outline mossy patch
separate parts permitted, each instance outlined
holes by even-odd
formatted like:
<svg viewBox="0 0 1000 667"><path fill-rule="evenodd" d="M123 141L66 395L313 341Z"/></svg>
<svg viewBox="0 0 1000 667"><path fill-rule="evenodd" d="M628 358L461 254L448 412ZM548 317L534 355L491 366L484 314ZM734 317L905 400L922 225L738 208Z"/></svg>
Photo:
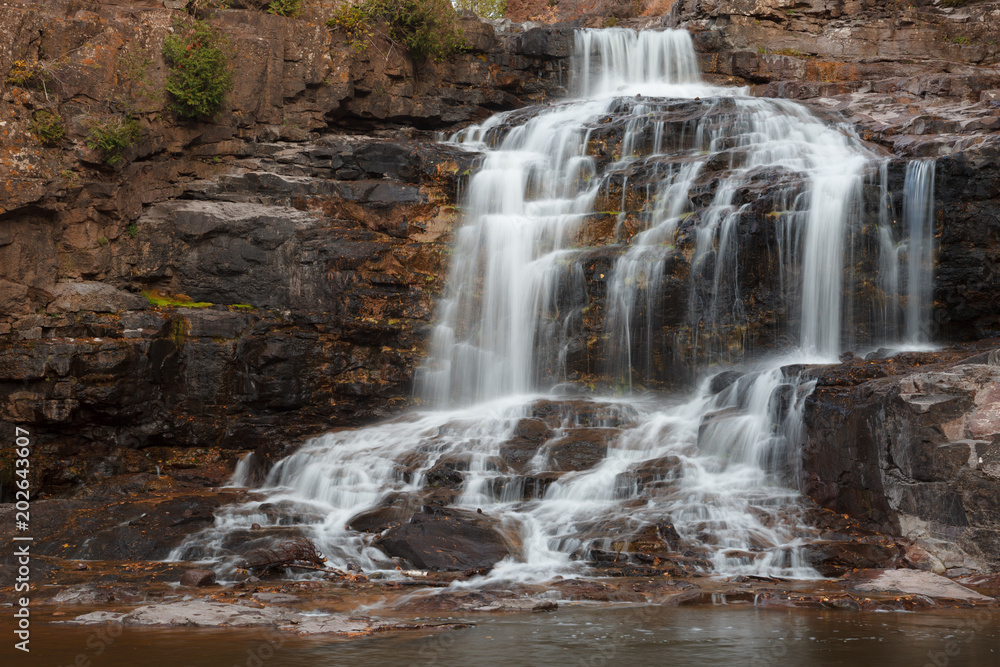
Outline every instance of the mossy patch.
<svg viewBox="0 0 1000 667"><path fill-rule="evenodd" d="M165 294L158 290L148 290L141 293L154 307L172 307L195 308L204 308L213 306L215 304L208 302L194 302L191 298L186 295L180 294Z"/></svg>

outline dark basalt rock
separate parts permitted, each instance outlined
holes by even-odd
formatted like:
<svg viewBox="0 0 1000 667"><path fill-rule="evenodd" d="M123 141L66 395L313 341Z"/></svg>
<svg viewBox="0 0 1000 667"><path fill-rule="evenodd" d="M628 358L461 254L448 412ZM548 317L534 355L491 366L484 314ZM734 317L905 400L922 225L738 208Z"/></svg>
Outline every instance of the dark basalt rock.
<svg viewBox="0 0 1000 667"><path fill-rule="evenodd" d="M380 533L390 528L406 522L420 508L420 501L412 496L401 494L390 494L379 506L362 512L354 516L348 521L347 526L352 530L371 533Z"/></svg>
<svg viewBox="0 0 1000 667"><path fill-rule="evenodd" d="M737 371L724 371L712 377L709 386L709 391L714 394L718 394L741 378L745 373Z"/></svg>
<svg viewBox="0 0 1000 667"><path fill-rule="evenodd" d="M806 493L820 505L850 516L876 532L914 541L927 555L914 551L915 566L941 571L996 570L1000 565L1000 469L995 465L1000 435L1000 374L981 346L956 347L936 353L899 354L894 357L838 365L806 371L819 380L817 389L807 402L805 416L809 437L803 459Z"/></svg>
<svg viewBox="0 0 1000 667"><path fill-rule="evenodd" d="M809 543L803 550L808 563L822 575L828 577L838 577L853 570L862 569L879 569L892 568L898 566L901 550L893 544L885 545L850 542L820 542Z"/></svg>
<svg viewBox="0 0 1000 667"><path fill-rule="evenodd" d="M436 508L428 507L423 511L414 513L406 523L391 528L375 540L372 544L389 555L406 560L416 568L429 570L462 571L468 568L490 568L502 559L517 554L518 548L502 531L495 520L487 515L450 508Z"/></svg>
<svg viewBox="0 0 1000 667"><path fill-rule="evenodd" d="M464 477L462 473L462 469L468 469L468 465L462 462L450 461L443 461L436 464L429 470L425 474L425 486L430 487L458 487L462 484Z"/></svg>

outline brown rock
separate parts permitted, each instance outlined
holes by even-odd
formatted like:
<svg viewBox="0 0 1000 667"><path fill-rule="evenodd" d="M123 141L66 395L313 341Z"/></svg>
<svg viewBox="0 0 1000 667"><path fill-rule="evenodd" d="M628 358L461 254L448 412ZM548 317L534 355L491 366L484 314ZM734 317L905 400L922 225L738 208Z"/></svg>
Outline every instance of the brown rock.
<svg viewBox="0 0 1000 667"><path fill-rule="evenodd" d="M216 582L216 575L214 571L208 570L195 569L184 572L180 580L181 586L199 587L213 586Z"/></svg>
<svg viewBox="0 0 1000 667"><path fill-rule="evenodd" d="M570 429L565 436L552 441L546 445L549 460L554 469L558 471L577 471L589 469L601 462L606 456L609 443L617 437L619 431L612 429L587 428L589 429Z"/></svg>

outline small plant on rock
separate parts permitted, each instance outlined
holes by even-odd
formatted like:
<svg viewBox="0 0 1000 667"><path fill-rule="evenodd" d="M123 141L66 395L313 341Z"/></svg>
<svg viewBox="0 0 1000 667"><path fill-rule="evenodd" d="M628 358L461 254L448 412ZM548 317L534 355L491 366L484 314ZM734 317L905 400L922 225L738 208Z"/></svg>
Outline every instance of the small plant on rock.
<svg viewBox="0 0 1000 667"><path fill-rule="evenodd" d="M506 14L507 0L455 0L455 5L457 9L465 11L471 11L480 16L486 18L501 18Z"/></svg>
<svg viewBox="0 0 1000 667"><path fill-rule="evenodd" d="M66 135L62 119L58 114L47 110L40 110L34 114L33 120L29 128L32 133L36 136L43 145L48 146L56 146Z"/></svg>
<svg viewBox="0 0 1000 667"><path fill-rule="evenodd" d="M343 4L327 22L328 27L345 30L352 47L364 49L363 42L380 32L393 43L405 47L415 61L424 61L430 59L441 61L447 56L467 48L461 30L458 26L458 15L450 0L363 0L356 4ZM386 31L382 32L380 25L386 26Z"/></svg>
<svg viewBox="0 0 1000 667"><path fill-rule="evenodd" d="M15 60L12 64L5 81L10 85L19 86L24 86L28 85L40 75L37 67L37 63L32 63L22 60Z"/></svg>
<svg viewBox="0 0 1000 667"><path fill-rule="evenodd" d="M133 147L142 136L142 125L134 118L123 116L95 122L90 127L85 143L90 149L100 151L105 164L112 167L120 166L124 160L124 152Z"/></svg>
<svg viewBox="0 0 1000 667"><path fill-rule="evenodd" d="M49 91L49 85L57 79L56 72L58 65L40 60L30 62L23 60L15 60L12 64L6 78L6 83L13 86L43 90L46 100L50 100Z"/></svg>
<svg viewBox="0 0 1000 667"><path fill-rule="evenodd" d="M227 38L202 21L194 21L193 25L176 24L176 33L167 37L163 46L163 55L170 68L166 83L166 89L174 99L173 108L178 115L191 118L210 117L218 111L233 85L232 67L229 56L229 43Z"/></svg>
<svg viewBox="0 0 1000 667"><path fill-rule="evenodd" d="M272 0L268 6L267 12L271 14L289 17L295 17L300 13L302 6L302 0Z"/></svg>

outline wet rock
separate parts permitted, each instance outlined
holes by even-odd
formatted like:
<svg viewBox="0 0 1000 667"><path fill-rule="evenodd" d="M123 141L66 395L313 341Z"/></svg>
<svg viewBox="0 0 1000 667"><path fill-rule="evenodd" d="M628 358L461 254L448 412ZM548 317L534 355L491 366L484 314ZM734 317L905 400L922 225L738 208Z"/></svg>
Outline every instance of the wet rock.
<svg viewBox="0 0 1000 667"><path fill-rule="evenodd" d="M522 419L516 425L514 431L514 436L522 440L530 442L543 442L549 439L551 435L551 430L545 422L539 419Z"/></svg>
<svg viewBox="0 0 1000 667"><path fill-rule="evenodd" d="M470 607L468 611L483 612L537 612L554 611L558 609L558 603L553 600L523 599L506 599L492 601L485 605Z"/></svg>
<svg viewBox="0 0 1000 667"><path fill-rule="evenodd" d="M605 459L610 442L617 438L619 432L613 429L582 428L568 430L564 436L545 444L549 463L555 471L578 471L590 469Z"/></svg>
<svg viewBox="0 0 1000 667"><path fill-rule="evenodd" d="M253 593L252 598L266 604L273 605L293 605L299 603L300 599L296 596L283 593L269 593L264 592L260 593Z"/></svg>
<svg viewBox="0 0 1000 667"><path fill-rule="evenodd" d="M276 544L270 544L266 547L256 548L247 552L245 558L235 563L236 569L252 571L260 576L281 572L286 568L297 568L311 570L323 570L327 559L320 553L316 546L309 538L298 537L294 539L288 539Z"/></svg>
<svg viewBox="0 0 1000 667"><path fill-rule="evenodd" d="M920 595L932 598L943 598L982 603L993 603L994 598L980 594L944 577L930 572L913 570L899 569L895 570L864 570L852 574L847 578L846 583L850 590L866 593L888 592Z"/></svg>
<svg viewBox="0 0 1000 667"><path fill-rule="evenodd" d="M882 568L895 566L902 552L896 545L885 545L854 542L824 542L820 541L806 545L803 550L807 561L824 576L835 577L856 569Z"/></svg>
<svg viewBox="0 0 1000 667"><path fill-rule="evenodd" d="M56 500L37 500L32 503L32 515L36 519L34 536L38 542L37 555L73 560L84 559L91 561L153 561L165 559L186 536L212 523L214 509L237 498L233 491L214 492L202 489L151 489L147 486L138 488L133 494L102 495L94 499ZM9 507L12 522L14 505L0 505L0 521ZM11 569L0 566L0 584ZM0 524L13 530L13 523ZM39 561L39 577L42 566Z"/></svg>
<svg viewBox="0 0 1000 667"><path fill-rule="evenodd" d="M420 501L410 495L394 493L389 495L379 506L361 512L350 519L347 525L349 529L362 532L375 533L380 533L391 527L399 525L407 521L420 507Z"/></svg>
<svg viewBox="0 0 1000 667"><path fill-rule="evenodd" d="M499 449L499 456L504 465L509 469L518 472L523 472L527 470L528 464L537 454L542 444L541 442L534 442L524 439L516 438L502 444Z"/></svg>
<svg viewBox="0 0 1000 667"><path fill-rule="evenodd" d="M468 464L463 461L447 460L449 461L440 461L425 473L425 486L435 488L440 487L453 488L461 486L464 480L463 470L468 468Z"/></svg>
<svg viewBox="0 0 1000 667"><path fill-rule="evenodd" d="M406 523L391 528L374 541L373 545L391 556L404 559L418 569L460 571L470 568L490 568L502 559L517 555L519 548L509 535L505 534L497 521L488 515L450 508L439 508L427 507L427 511L415 512Z"/></svg>
<svg viewBox="0 0 1000 667"><path fill-rule="evenodd" d="M442 591L429 596L424 596L407 601L395 608L396 612L432 612L461 611L490 613L507 612L534 612L553 611L558 608L558 603L552 600L519 596L511 591L476 591L457 593Z"/></svg>
<svg viewBox="0 0 1000 667"><path fill-rule="evenodd" d="M709 391L714 394L719 393L731 385L742 377L744 373L737 371L724 371L713 376L709 384Z"/></svg>
<svg viewBox="0 0 1000 667"><path fill-rule="evenodd" d="M962 585L975 590L978 592L1000 598L1000 574L988 574L986 575L975 575L956 578L954 581Z"/></svg>
<svg viewBox="0 0 1000 667"><path fill-rule="evenodd" d="M658 488L672 484L683 472L683 465L681 459L676 456L671 455L649 460L631 466L625 476L630 481L634 481L641 489L652 488Z"/></svg>
<svg viewBox="0 0 1000 667"><path fill-rule="evenodd" d="M210 570L193 569L185 572L180 579L181 586L198 587L202 587L215 585L216 581L216 575L214 571Z"/></svg>
<svg viewBox="0 0 1000 667"><path fill-rule="evenodd" d="M205 627L240 627L275 626L295 619L295 612L278 607L267 607L259 608L238 604L229 604L204 600L192 600L145 606L139 607L127 613L97 612L80 616L65 622L84 625L117 622L127 626L182 626Z"/></svg>
<svg viewBox="0 0 1000 667"><path fill-rule="evenodd" d="M70 604L91 605L115 602L131 603L138 602L144 599L145 595L136 588L116 586L109 586L98 584L78 584L61 591L51 599L52 603L62 605Z"/></svg>
<svg viewBox="0 0 1000 667"><path fill-rule="evenodd" d="M534 402L530 409L532 418L542 420L551 428L583 427L616 428L634 425L637 415L636 409L625 403L605 403L596 401L578 400L557 401L545 399Z"/></svg>

